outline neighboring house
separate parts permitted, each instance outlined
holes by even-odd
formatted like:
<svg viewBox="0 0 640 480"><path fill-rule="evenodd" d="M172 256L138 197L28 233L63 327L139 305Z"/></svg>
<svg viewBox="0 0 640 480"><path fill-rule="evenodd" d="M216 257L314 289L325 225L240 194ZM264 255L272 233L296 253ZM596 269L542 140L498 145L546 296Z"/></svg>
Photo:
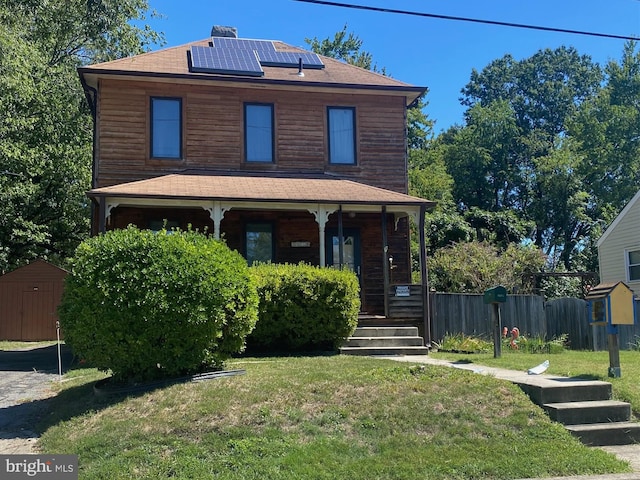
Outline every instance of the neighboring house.
<svg viewBox="0 0 640 480"><path fill-rule="evenodd" d="M0 340L27 341L57 340L57 308L61 299L65 278L68 272L43 260L37 260L27 265L0 276Z"/></svg>
<svg viewBox="0 0 640 480"><path fill-rule="evenodd" d="M631 200L606 230L597 243L600 274L600 282L605 283L625 282L634 292L636 296L640 296L640 190Z"/></svg>
<svg viewBox="0 0 640 480"><path fill-rule="evenodd" d="M94 204L93 233L134 224L142 228L157 229L174 227L204 229L244 255L248 262L261 261L299 263L350 268L359 275L363 313L385 315L393 285L411 283L409 218L423 226L425 211L433 207L433 202L407 195L407 108L427 90L276 41L237 39L233 29L215 27L210 38L176 47L78 69L95 118L95 135L92 190L88 194ZM422 285L417 294L425 293L426 277Z"/></svg>

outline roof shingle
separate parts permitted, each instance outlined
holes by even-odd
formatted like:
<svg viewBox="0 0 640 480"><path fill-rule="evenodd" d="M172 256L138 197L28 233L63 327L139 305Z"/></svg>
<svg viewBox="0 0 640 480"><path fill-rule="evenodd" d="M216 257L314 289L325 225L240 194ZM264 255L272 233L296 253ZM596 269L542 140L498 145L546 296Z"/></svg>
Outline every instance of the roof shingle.
<svg viewBox="0 0 640 480"><path fill-rule="evenodd" d="M359 87L395 91L407 95L409 103L425 91L426 87L419 87L328 57L320 56L326 67L321 69L304 69L304 76L299 76L297 68L288 68L263 66L264 76L259 78L237 75L190 72L188 54L192 46L210 46L210 39L205 39L178 46L80 68L79 71L87 83L94 86L96 76L103 75L169 76L212 81L227 81L231 80L262 83L282 82L295 85L323 85L337 87ZM274 40L277 51L302 52L308 51Z"/></svg>
<svg viewBox="0 0 640 480"><path fill-rule="evenodd" d="M303 203L358 204L433 206L431 201L343 179L321 176L309 178L274 176L204 175L182 174L172 174L160 177L94 189L87 193L91 197L148 198L203 200Z"/></svg>

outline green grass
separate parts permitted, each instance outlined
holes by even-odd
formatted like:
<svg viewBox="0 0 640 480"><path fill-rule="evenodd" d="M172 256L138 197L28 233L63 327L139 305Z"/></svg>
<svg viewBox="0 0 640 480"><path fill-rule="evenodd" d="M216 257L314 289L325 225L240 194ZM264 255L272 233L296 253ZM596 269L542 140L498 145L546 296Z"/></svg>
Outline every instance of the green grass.
<svg viewBox="0 0 640 480"><path fill-rule="evenodd" d="M604 451L585 447L549 418L513 384L449 367L419 366L386 360L341 356L266 358L234 359L226 367L246 369L246 375L172 386L136 396L108 398L93 396L92 385L104 375L89 368L68 373L59 395L51 400L51 412L42 425L41 449L45 452L79 454L80 479L178 478L185 479L415 479L501 479L607 473L630 471L627 465Z"/></svg>
<svg viewBox="0 0 640 480"><path fill-rule="evenodd" d="M608 378L609 358L608 351L593 352L589 351L573 351L567 350L558 354L528 354L503 349L501 357L497 359L493 358L493 352L469 355L439 352L432 354L434 358L469 361L481 365L525 371L539 364L548 359L551 363L546 373L570 377L582 377L590 379L608 381L612 383L613 395L615 399L631 403L634 414L640 418L640 351L620 351L621 378Z"/></svg>

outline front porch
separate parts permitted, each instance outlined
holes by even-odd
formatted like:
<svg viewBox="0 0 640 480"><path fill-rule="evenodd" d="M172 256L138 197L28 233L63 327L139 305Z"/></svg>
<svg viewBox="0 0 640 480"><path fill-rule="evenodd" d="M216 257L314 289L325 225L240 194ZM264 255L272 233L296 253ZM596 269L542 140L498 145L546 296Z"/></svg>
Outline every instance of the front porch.
<svg viewBox="0 0 640 480"><path fill-rule="evenodd" d="M360 280L362 312L369 315L382 315L398 323L404 321L424 324L427 310L414 306L426 304L426 269L424 241L424 212L433 206L433 202L404 194L326 175L225 174L209 172L194 174L172 174L140 181L94 189L87 194L95 201L94 233L134 224L140 228L160 229L164 226L205 230L216 238L224 239L230 247L240 252L249 262L306 263L354 270ZM410 217L420 230L420 257L422 284L390 294L391 282L409 286L411 277L410 234Z"/></svg>

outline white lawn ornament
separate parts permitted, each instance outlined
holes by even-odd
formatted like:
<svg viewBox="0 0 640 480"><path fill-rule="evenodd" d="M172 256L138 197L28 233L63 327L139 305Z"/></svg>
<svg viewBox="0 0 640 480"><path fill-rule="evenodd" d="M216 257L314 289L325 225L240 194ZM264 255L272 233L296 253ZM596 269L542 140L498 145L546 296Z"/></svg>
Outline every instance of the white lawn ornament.
<svg viewBox="0 0 640 480"><path fill-rule="evenodd" d="M543 373L548 369L549 365L549 360L545 360L544 362L528 370L528 374L531 375L538 375Z"/></svg>

